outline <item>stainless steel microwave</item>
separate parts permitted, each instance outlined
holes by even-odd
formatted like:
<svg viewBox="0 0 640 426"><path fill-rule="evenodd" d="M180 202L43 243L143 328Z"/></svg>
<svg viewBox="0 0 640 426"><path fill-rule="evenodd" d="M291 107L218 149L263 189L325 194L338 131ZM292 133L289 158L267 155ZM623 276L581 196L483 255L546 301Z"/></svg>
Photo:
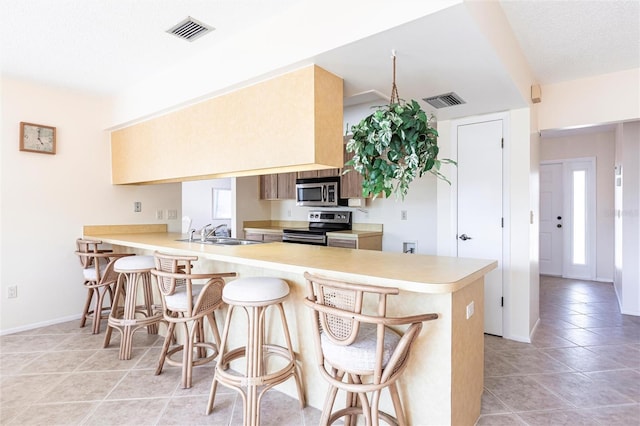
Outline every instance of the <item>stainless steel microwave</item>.
<svg viewBox="0 0 640 426"><path fill-rule="evenodd" d="M323 207L330 207L334 206L345 205L344 200L339 199L340 183L340 177L323 177L321 178L305 178L296 180L296 205L300 206Z"/></svg>

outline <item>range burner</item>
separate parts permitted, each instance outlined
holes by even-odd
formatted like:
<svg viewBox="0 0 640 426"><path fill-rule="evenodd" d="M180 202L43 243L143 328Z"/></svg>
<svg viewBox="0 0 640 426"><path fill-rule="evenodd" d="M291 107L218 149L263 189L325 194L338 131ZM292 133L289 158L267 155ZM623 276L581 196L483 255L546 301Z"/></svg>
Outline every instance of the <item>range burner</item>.
<svg viewBox="0 0 640 426"><path fill-rule="evenodd" d="M309 211L308 215L309 227L306 229L283 229L283 242L316 245L327 245L326 233L331 231L350 230L352 225L350 211L314 211Z"/></svg>

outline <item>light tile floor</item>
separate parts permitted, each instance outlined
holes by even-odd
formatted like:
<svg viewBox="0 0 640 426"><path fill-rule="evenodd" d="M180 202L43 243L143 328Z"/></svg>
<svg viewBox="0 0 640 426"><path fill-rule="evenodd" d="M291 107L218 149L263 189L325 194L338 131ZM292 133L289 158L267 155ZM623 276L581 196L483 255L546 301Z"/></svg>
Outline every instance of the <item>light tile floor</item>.
<svg viewBox="0 0 640 426"><path fill-rule="evenodd" d="M620 314L615 293L611 284L572 280L541 276L540 287L540 322L537 327L531 345L485 335L485 390L482 403L482 414L477 425L608 425L640 426L640 317Z"/></svg>
<svg viewBox="0 0 640 426"><path fill-rule="evenodd" d="M540 277L541 320L531 345L489 336L485 336L485 388L479 425L640 425L640 317L620 315L612 285L608 284ZM208 417L204 413L213 371L212 367L199 367L194 370L194 385L190 390L180 389L180 371L168 366L160 376L153 375L162 340L139 331L135 336L133 356L130 361L118 361L118 333L114 333L110 348L102 349L104 334L91 335L88 327L80 329L76 321L0 337L0 424L39 425L77 424L94 425L180 425L193 424L242 425L241 401L236 393L219 386L215 411ZM316 425L320 412L314 408L299 409L296 401L278 391L267 391L262 407L262 425Z"/></svg>
<svg viewBox="0 0 640 426"><path fill-rule="evenodd" d="M212 365L194 368L192 389L182 389L180 385L180 368L166 366L160 376L154 375L163 337L146 334L143 329L134 334L132 359L124 362L118 359L120 336L114 331L109 348L103 350L104 326L100 335L91 335L90 326L80 329L77 320L48 327L0 337L0 425L76 425L242 425L242 399L234 392L222 386L218 386L214 411L210 416L204 415L214 371ZM263 425L317 425L321 411L310 407L300 410L298 401L275 390L266 393L262 402L261 420Z"/></svg>

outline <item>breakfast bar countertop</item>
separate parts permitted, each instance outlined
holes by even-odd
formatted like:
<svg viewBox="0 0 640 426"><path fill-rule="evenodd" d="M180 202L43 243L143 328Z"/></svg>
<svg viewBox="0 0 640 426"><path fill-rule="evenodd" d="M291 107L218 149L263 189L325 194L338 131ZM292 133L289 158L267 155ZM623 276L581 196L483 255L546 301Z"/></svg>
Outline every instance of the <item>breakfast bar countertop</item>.
<svg viewBox="0 0 640 426"><path fill-rule="evenodd" d="M425 325L425 330L417 337L412 351L419 355L411 357L399 385L402 390L407 424L434 425L451 424L469 426L475 424L480 414L483 389L484 340L483 331L484 305L484 276L498 266L496 261L459 258L275 242L223 246L178 240L187 237L179 233L170 233L159 225L102 225L84 227L84 236L112 244L115 250L148 255L156 251L198 256L198 267L208 271L236 272L240 277L271 276L286 280L290 288L289 300L284 306L303 373L303 380L308 404L317 408L323 407L327 384L313 366L316 362L311 317L303 301L307 291L304 271L331 278L396 288L400 290L388 307L390 316L403 316L424 313L438 313L438 319ZM278 386L279 390L293 397L298 397L293 383L284 383ZM231 346L238 346L246 330L237 324ZM391 398L384 392L380 407L384 410L394 410ZM474 313L469 314L469 306L475 306Z"/></svg>
<svg viewBox="0 0 640 426"><path fill-rule="evenodd" d="M115 233L107 231L106 233L95 232L84 235L115 245L148 250L188 253L209 259L296 273L307 271L319 273L327 276L386 286L397 287L402 290L414 292L432 294L453 293L487 274L497 266L497 262L492 260L470 259L451 257L408 254L273 242L238 246L224 246L203 244L199 242L183 242L175 240L186 238L183 234L164 232L138 233Z"/></svg>

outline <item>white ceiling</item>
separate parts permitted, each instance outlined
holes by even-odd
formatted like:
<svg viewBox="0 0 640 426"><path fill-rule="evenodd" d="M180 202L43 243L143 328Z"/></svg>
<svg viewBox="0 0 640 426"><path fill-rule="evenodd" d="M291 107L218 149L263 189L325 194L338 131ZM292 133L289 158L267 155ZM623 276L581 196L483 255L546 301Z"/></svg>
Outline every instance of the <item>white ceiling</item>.
<svg viewBox="0 0 640 426"><path fill-rule="evenodd" d="M196 55L215 55L218 46L257 28L266 29L284 15L296 17L295 9L307 0L17 0L0 0L0 63L3 74L70 88L108 94L115 94L167 68L183 63L187 66ZM522 106L523 101L500 60L463 5L460 4L344 46L337 46L319 55L303 58L297 63L313 62L344 78L346 103L387 97L391 89L391 50L397 51L397 83L401 98L414 99L455 91L468 103L436 111L439 118L450 118ZM627 69L640 67L640 1L588 1L500 0L502 7L537 81L547 84ZM179 39L164 32L188 16L215 27L215 31L191 43ZM282 49L303 50L293 33L288 44L273 45L274 52ZM225 57L220 57L220 67L225 66ZM353 26L357 25L358 17L354 15Z"/></svg>

